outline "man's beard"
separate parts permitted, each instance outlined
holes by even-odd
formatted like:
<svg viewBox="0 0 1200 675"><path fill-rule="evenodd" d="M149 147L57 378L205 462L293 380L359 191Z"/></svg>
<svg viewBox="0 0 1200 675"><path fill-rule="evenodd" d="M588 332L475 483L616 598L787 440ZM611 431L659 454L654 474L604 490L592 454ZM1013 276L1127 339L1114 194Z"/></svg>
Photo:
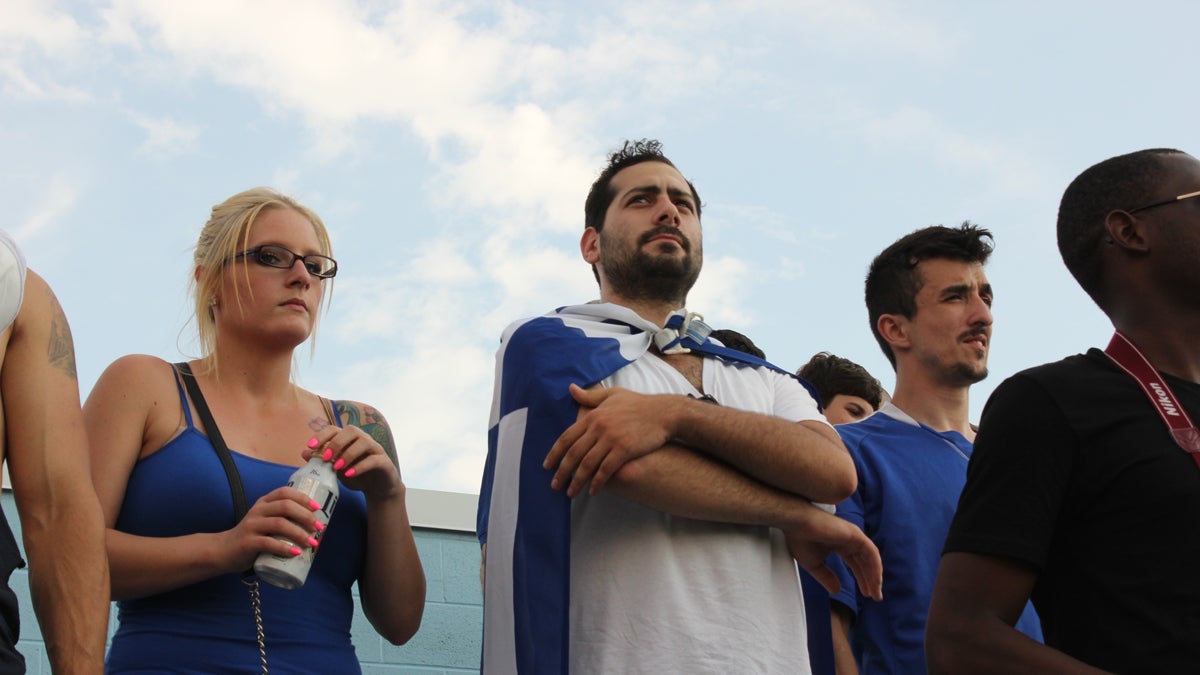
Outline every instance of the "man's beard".
<svg viewBox="0 0 1200 675"><path fill-rule="evenodd" d="M964 383L968 385L972 385L985 379L988 375L988 370L986 366L978 367L963 363L958 363L953 366L954 374Z"/></svg>
<svg viewBox="0 0 1200 675"><path fill-rule="evenodd" d="M956 375L967 385L972 385L981 381L988 376L987 359L987 353L985 352L982 363L957 362L953 365L953 369ZM985 329L973 329L963 336L979 335L990 341L990 337Z"/></svg>
<svg viewBox="0 0 1200 675"><path fill-rule="evenodd" d="M605 237L605 232L601 232L601 262L609 288L624 299L664 302L680 307L684 305L688 293L698 277L702 264L702 251L698 247L693 256L691 242L674 227L660 227L645 233L640 237L632 250ZM685 254L682 258L670 254L675 245L670 243L658 244L666 250L659 254L644 250L647 241L662 234L669 234L678 238Z"/></svg>
<svg viewBox="0 0 1200 675"><path fill-rule="evenodd" d="M962 361L949 362L936 354L926 353L920 356L921 368L932 374L935 380L945 386L956 387L968 387L985 379L988 375L988 370L986 362L979 364Z"/></svg>

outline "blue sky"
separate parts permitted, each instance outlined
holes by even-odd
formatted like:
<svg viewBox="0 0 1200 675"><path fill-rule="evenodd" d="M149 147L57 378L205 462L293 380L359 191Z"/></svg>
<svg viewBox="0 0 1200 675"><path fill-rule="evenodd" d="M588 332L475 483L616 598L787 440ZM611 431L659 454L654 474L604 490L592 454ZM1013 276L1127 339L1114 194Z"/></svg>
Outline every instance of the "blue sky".
<svg viewBox="0 0 1200 675"><path fill-rule="evenodd" d="M703 196L706 266L688 304L714 325L746 332L781 366L794 370L816 351L829 350L862 363L891 389L893 374L871 338L860 295L869 259L897 237L926 225L970 220L992 229L998 246L987 271L997 293L990 376L972 393L976 417L991 389L1013 371L1106 343L1111 327L1065 272L1054 244L1054 221L1061 190L1085 167L1110 156L1153 146L1196 152L1198 5L1182 2L900 2L853 0L701 2L457 2L381 0L208 0L204 2L0 0L0 219L58 293L73 326L83 396L110 361L129 352L178 360L196 353L186 294L191 247L212 205L251 185L273 185L314 208L330 227L340 271L313 357L301 356L301 384L328 396L366 401L382 410L392 424L406 481L411 487L469 492L478 490L498 335L510 320L596 297L596 285L578 253L584 195L607 154L625 138L655 137Z"/></svg>

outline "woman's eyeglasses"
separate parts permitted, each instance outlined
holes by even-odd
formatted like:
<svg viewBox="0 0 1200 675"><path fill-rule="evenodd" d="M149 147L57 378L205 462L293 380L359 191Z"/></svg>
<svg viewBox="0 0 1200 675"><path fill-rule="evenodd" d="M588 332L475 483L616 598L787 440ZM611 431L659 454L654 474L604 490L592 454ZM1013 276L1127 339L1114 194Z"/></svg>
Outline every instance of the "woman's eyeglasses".
<svg viewBox="0 0 1200 675"><path fill-rule="evenodd" d="M259 264L270 267L282 269L291 269L297 260L301 260L307 272L313 276L323 279L333 278L336 274L338 268L336 260L326 256L315 254L299 255L279 245L267 244L250 248L232 255L230 259L240 259L249 257Z"/></svg>

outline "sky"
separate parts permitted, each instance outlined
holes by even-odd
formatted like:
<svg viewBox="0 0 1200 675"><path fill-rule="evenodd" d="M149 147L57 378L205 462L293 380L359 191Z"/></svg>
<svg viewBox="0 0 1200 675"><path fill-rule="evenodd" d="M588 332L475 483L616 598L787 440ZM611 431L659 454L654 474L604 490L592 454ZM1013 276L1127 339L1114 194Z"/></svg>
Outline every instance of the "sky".
<svg viewBox="0 0 1200 675"><path fill-rule="evenodd" d="M705 267L688 303L712 325L746 332L779 366L793 370L824 349L857 361L892 389L894 375L870 334L862 298L863 277L873 255L912 229L969 220L993 231L997 248L986 270L996 294L990 376L971 390L975 418L994 386L1018 370L1107 343L1112 327L1064 269L1054 244L1054 221L1063 188L1084 168L1115 155L1153 146L1196 150L1200 6L1191 2L790 0L670 1L207 0L203 2L0 0L0 220L59 296L73 328L82 397L113 359L140 352L175 361L198 355L188 293L192 247L213 205L250 186L274 186L317 211L329 228L340 270L315 345L299 357L299 383L325 396L363 401L381 410L392 427L406 485L475 494L480 483L498 337L509 322L598 296L591 271L579 256L584 196L609 153L628 138L655 138L703 197Z"/></svg>

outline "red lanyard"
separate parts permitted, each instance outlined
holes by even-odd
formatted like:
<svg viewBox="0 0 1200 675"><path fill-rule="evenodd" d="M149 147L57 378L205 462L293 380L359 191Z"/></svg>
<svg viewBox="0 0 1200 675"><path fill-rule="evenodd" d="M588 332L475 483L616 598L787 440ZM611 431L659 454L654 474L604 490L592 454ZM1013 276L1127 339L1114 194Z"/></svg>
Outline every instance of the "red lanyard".
<svg viewBox="0 0 1200 675"><path fill-rule="evenodd" d="M1136 381L1160 415L1175 441L1183 450L1189 453L1198 466L1200 466L1200 433L1166 382L1145 357L1125 336L1118 331L1114 335L1105 351L1106 355L1120 368Z"/></svg>

